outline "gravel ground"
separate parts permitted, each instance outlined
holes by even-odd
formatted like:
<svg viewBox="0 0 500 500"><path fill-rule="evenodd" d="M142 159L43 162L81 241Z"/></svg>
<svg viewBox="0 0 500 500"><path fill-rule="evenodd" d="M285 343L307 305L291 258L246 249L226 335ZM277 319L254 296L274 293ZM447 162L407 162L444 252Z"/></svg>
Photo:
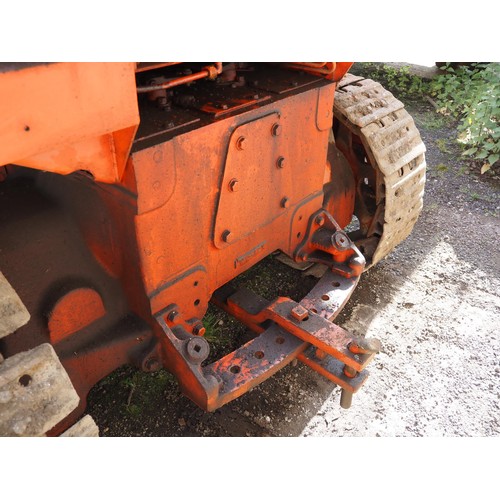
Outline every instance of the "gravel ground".
<svg viewBox="0 0 500 500"><path fill-rule="evenodd" d="M500 432L500 338L498 334L500 311L500 260L497 245L500 240L500 180L491 171L482 176L460 158L460 153L453 141L455 129L440 118L427 102L407 103L407 108L414 117L427 147L428 177L424 209L412 235L381 263L364 274L349 303L336 321L344 328L381 339L384 348L370 367L371 377L355 397L349 411L339 408L339 388L303 365L289 366L250 392L213 413L205 413L181 395L174 379L165 370L152 375L140 374L129 367L119 370L96 386L90 394L88 410L100 427L102 436L477 436L498 436ZM270 256L239 280L266 296L288 295L297 300L314 284L315 278L293 270ZM222 314L210 310L209 321L214 354L225 352L238 340L245 340L245 332Z"/></svg>

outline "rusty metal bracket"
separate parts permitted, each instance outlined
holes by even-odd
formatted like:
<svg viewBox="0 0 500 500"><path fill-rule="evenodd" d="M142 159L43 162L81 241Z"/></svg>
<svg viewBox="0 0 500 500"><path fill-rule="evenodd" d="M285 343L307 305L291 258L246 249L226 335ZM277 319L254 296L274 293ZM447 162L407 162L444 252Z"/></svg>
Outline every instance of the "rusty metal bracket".
<svg viewBox="0 0 500 500"><path fill-rule="evenodd" d="M321 209L315 213L310 217L305 235L302 241L297 247L294 254L294 258L299 261L308 261L321 263L328 266L339 275L349 278L355 276L359 276L363 271L365 264L365 259L361 253L331 215L325 210Z"/></svg>
<svg viewBox="0 0 500 500"><path fill-rule="evenodd" d="M211 301L232 315L251 329L258 336L219 360L207 365L202 365L209 355L209 344L204 338L188 332L183 325L175 322L177 309L175 304L155 316L164 334L160 340L163 348L164 364L177 376L185 394L202 408L212 411L243 394L268 378L296 358L340 386L342 390L341 404L345 409L350 406L353 393L359 389L368 377L366 367L380 349L380 343L375 340L356 338L332 321L347 301L358 282L365 260L348 238L340 242L343 234L332 218L325 215L322 224L319 219L324 213L318 212L308 225L312 236L312 243L306 248L314 253L320 246L324 254L340 258L330 262L335 271L329 270L303 300L299 303L283 296L271 302L246 289L234 290L229 284L216 291ZM361 264L359 268L349 266L353 260ZM331 250L330 243L339 245Z"/></svg>

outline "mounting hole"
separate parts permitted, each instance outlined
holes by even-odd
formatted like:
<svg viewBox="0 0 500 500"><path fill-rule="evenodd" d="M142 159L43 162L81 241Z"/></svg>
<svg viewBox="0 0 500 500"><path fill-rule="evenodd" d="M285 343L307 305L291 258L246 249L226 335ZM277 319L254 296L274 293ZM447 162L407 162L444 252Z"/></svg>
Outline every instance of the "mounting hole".
<svg viewBox="0 0 500 500"><path fill-rule="evenodd" d="M330 298L328 294L324 294L321 296L322 300L326 301L330 300Z"/></svg>
<svg viewBox="0 0 500 500"><path fill-rule="evenodd" d="M198 281L195 281L193 284L194 287L197 287L199 283Z"/></svg>
<svg viewBox="0 0 500 500"><path fill-rule="evenodd" d="M201 346L197 344L198 345L196 345L193 347L194 351L199 352L201 351Z"/></svg>
<svg viewBox="0 0 500 500"><path fill-rule="evenodd" d="M258 359L262 359L264 356L264 352L262 351L257 351L254 353L254 357Z"/></svg>
<svg viewBox="0 0 500 500"><path fill-rule="evenodd" d="M240 366L236 365L234 365L230 367L230 372L234 374L238 374L241 370Z"/></svg>
<svg viewBox="0 0 500 500"><path fill-rule="evenodd" d="M340 282L336 281L334 281L333 283L332 281L332 286L338 288L336 287L340 287Z"/></svg>
<svg viewBox="0 0 500 500"><path fill-rule="evenodd" d="M29 132L30 131L30 127L27 125L24 127L24 131Z"/></svg>
<svg viewBox="0 0 500 500"><path fill-rule="evenodd" d="M301 221L302 221L303 217L302 215L299 215L298 220Z"/></svg>
<svg viewBox="0 0 500 500"><path fill-rule="evenodd" d="M285 341L284 337L277 337L276 339L276 343L279 344L283 344Z"/></svg>
<svg viewBox="0 0 500 500"><path fill-rule="evenodd" d="M310 311L316 314L318 313L317 309L314 308L310 308Z"/></svg>
<svg viewBox="0 0 500 500"><path fill-rule="evenodd" d="M302 321L306 321L310 318L307 316L303 318Z"/></svg>
<svg viewBox="0 0 500 500"><path fill-rule="evenodd" d="M194 305L197 306L200 304L200 299L196 299L194 302Z"/></svg>
<svg viewBox="0 0 500 500"><path fill-rule="evenodd" d="M298 240L301 236L301 232L298 232L296 236L297 236L297 238Z"/></svg>
<svg viewBox="0 0 500 500"><path fill-rule="evenodd" d="M26 387L31 383L32 379L32 378L30 375L26 374L20 377L18 382L21 386Z"/></svg>

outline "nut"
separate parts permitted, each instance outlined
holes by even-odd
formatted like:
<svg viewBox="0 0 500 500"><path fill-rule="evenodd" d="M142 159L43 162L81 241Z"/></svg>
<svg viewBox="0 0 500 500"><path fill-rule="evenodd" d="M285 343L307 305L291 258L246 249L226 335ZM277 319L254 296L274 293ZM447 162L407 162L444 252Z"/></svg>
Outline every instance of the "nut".
<svg viewBox="0 0 500 500"><path fill-rule="evenodd" d="M295 319L299 321L303 321L307 319L309 316L308 310L299 304L299 305L295 306L291 311L291 316Z"/></svg>

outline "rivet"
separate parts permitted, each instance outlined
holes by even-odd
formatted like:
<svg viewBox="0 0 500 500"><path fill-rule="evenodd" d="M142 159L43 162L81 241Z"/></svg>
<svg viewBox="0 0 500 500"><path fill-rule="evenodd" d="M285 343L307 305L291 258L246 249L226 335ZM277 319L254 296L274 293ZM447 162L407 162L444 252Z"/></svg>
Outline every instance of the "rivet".
<svg viewBox="0 0 500 500"><path fill-rule="evenodd" d="M273 136L278 136L281 134L282 128L280 124L276 123L272 125L271 132Z"/></svg>
<svg viewBox="0 0 500 500"><path fill-rule="evenodd" d="M288 208L290 205L290 201L288 197L284 197L281 201L281 203L280 203L282 208Z"/></svg>
<svg viewBox="0 0 500 500"><path fill-rule="evenodd" d="M277 168L284 168L285 164L285 158L280 156L277 160L276 164Z"/></svg>

